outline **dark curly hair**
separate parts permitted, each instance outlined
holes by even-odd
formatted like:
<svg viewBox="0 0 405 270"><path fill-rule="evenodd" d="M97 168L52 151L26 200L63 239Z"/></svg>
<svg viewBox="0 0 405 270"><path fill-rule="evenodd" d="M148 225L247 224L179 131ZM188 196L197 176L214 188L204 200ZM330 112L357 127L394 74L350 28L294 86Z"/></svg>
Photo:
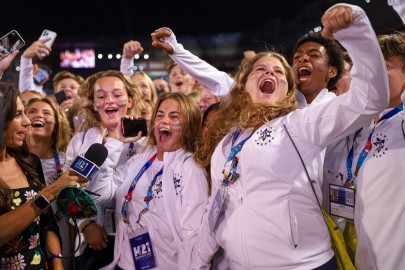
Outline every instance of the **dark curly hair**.
<svg viewBox="0 0 405 270"><path fill-rule="evenodd" d="M329 89L333 89L336 83L341 77L344 71L343 50L341 46L337 41L329 39L323 37L320 32L309 32L299 38L292 52L290 59L290 63L293 63L292 59L295 53L301 45L305 43L312 42L320 44L325 48L329 59L328 65L331 66L336 67L337 71L337 75L329 80L327 87Z"/></svg>

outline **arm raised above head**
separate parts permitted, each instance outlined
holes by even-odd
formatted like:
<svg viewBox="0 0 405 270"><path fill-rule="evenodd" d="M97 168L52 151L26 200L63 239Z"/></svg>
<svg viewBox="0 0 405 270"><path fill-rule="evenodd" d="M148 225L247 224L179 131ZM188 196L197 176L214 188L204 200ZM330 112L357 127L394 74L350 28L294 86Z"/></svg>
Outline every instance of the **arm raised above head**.
<svg viewBox="0 0 405 270"><path fill-rule="evenodd" d="M164 27L155 31L151 34L152 38L152 45L165 51L178 65L212 93L217 96L223 98L229 93L233 83L233 79L225 72L220 71L205 61L201 59L184 48L183 45L178 43L175 35L168 27Z"/></svg>

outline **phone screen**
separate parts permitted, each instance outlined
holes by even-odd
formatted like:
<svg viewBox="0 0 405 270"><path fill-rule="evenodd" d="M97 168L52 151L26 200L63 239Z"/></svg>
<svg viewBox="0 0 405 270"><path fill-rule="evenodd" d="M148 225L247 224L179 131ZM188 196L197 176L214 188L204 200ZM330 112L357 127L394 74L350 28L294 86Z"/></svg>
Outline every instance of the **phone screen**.
<svg viewBox="0 0 405 270"><path fill-rule="evenodd" d="M132 120L128 118L122 117L121 122L122 133L124 137L134 137L138 135L139 131L142 131L142 136L146 136L147 134L147 124L145 119L141 118Z"/></svg>
<svg viewBox="0 0 405 270"><path fill-rule="evenodd" d="M16 50L20 49L21 48L25 45L25 42L16 30L13 30L8 33L2 37L0 39L0 61L9 55Z"/></svg>
<svg viewBox="0 0 405 270"><path fill-rule="evenodd" d="M34 83L37 85L41 85L43 84L45 80L49 79L50 74L52 73L50 69L48 67L44 66L35 74L34 79Z"/></svg>
<svg viewBox="0 0 405 270"><path fill-rule="evenodd" d="M58 104L62 104L61 103L68 99L65 92L63 91L61 91L55 94L56 101L57 99Z"/></svg>

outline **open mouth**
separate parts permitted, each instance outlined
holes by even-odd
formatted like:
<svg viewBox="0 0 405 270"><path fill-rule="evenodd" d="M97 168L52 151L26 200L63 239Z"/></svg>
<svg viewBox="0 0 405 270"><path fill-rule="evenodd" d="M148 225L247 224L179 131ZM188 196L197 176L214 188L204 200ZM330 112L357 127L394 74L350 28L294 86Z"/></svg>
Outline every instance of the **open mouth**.
<svg viewBox="0 0 405 270"><path fill-rule="evenodd" d="M183 84L183 82L181 81L176 81L175 84L176 86L181 87Z"/></svg>
<svg viewBox="0 0 405 270"><path fill-rule="evenodd" d="M273 94L275 90L275 84L273 80L267 79L263 81L262 81L259 87L260 91L266 94Z"/></svg>
<svg viewBox="0 0 405 270"><path fill-rule="evenodd" d="M31 124L32 127L37 128L44 127L45 125L43 122L39 121L33 121Z"/></svg>
<svg viewBox="0 0 405 270"><path fill-rule="evenodd" d="M106 109L105 110L106 114L109 115L116 113L118 110L117 108L108 108Z"/></svg>
<svg viewBox="0 0 405 270"><path fill-rule="evenodd" d="M298 70L298 79L301 83L301 81L305 81L308 80L312 73L310 69L307 67L300 67Z"/></svg>
<svg viewBox="0 0 405 270"><path fill-rule="evenodd" d="M165 128L161 128L159 131L160 135L159 133L159 141L163 143L167 142L171 139L172 135L172 132L169 130Z"/></svg>

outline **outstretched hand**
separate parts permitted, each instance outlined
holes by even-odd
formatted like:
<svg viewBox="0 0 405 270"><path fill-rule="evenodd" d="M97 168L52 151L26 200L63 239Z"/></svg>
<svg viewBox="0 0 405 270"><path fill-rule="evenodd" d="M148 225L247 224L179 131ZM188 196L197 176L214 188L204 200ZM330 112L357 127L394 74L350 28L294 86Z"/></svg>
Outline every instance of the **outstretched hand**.
<svg viewBox="0 0 405 270"><path fill-rule="evenodd" d="M19 52L19 50L16 50L11 54L4 58L0 61L0 75L2 75L2 74L9 66Z"/></svg>
<svg viewBox="0 0 405 270"><path fill-rule="evenodd" d="M173 54L174 51L173 50L172 46L164 42L164 38L170 37L173 33L170 28L165 27L155 30L152 34L151 32L152 42L152 46L161 49L168 54Z"/></svg>
<svg viewBox="0 0 405 270"><path fill-rule="evenodd" d="M324 27L322 31L322 36L326 38L333 39L333 34L342 29L347 28L353 23L353 17L351 8L347 6L336 6L328 11L322 16L321 21Z"/></svg>

